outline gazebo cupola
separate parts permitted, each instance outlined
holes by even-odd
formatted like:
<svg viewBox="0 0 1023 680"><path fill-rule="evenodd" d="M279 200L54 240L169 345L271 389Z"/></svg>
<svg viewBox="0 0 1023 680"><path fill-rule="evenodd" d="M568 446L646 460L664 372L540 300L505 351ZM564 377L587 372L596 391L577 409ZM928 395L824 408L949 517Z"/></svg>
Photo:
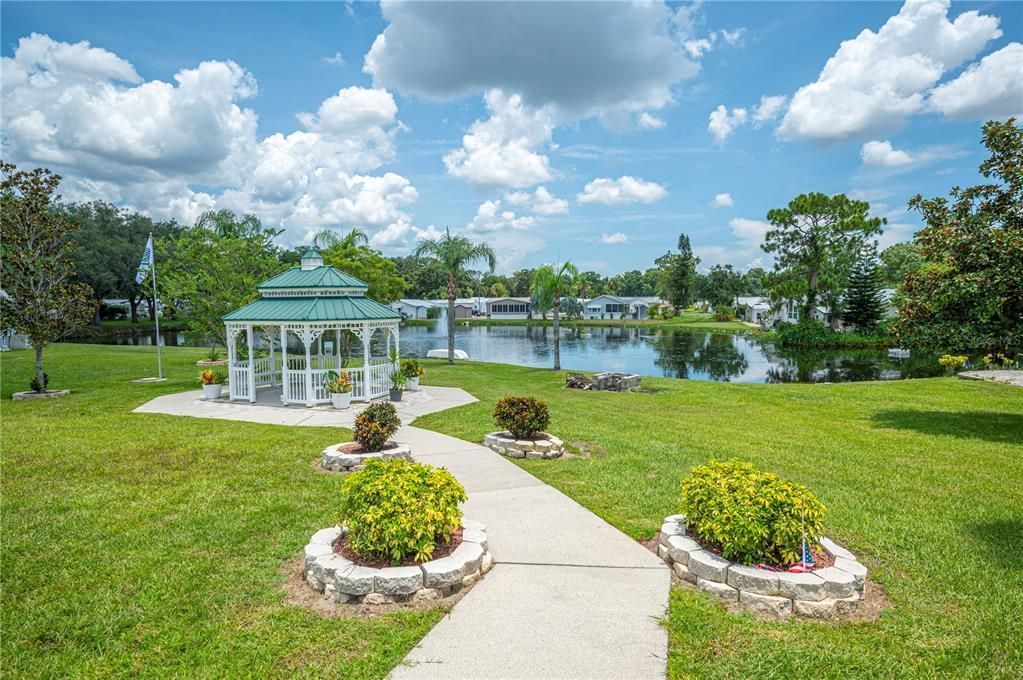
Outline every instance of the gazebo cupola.
<svg viewBox="0 0 1023 680"><path fill-rule="evenodd" d="M312 405L329 402L329 394L325 392L326 375L331 371L347 370L354 384L353 399L367 401L387 394L392 367L389 357L392 344L397 351L400 314L367 297L368 284L324 263L320 252L312 247L302 256L300 264L258 285L259 298L224 317L227 330L230 398L256 402L257 391L265 388L280 389L282 403ZM382 356L373 356L372 347L382 350ZM239 350L239 336L244 336L244 346Z"/></svg>

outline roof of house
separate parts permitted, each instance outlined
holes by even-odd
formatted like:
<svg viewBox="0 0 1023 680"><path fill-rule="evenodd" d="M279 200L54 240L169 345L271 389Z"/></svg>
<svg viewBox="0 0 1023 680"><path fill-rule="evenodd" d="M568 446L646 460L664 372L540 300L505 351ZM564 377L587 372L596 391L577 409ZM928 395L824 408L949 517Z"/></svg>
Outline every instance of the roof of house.
<svg viewBox="0 0 1023 680"><path fill-rule="evenodd" d="M377 320L401 318L399 313L371 299L360 296L313 296L311 297L280 297L260 298L225 316L224 321L300 321Z"/></svg>
<svg viewBox="0 0 1023 680"><path fill-rule="evenodd" d="M299 267L293 267L257 285L257 290L266 289L321 288L355 288L368 289L368 284L357 278L330 266L325 265L309 269L303 269Z"/></svg>
<svg viewBox="0 0 1023 680"><path fill-rule="evenodd" d="M402 304L415 307L427 307L427 308L436 306L437 302L428 300L416 299L410 299L402 298L391 304Z"/></svg>
<svg viewBox="0 0 1023 680"><path fill-rule="evenodd" d="M531 300L527 297L505 297L501 298L493 298L487 299L487 306L497 302L503 302L507 301L529 303Z"/></svg>

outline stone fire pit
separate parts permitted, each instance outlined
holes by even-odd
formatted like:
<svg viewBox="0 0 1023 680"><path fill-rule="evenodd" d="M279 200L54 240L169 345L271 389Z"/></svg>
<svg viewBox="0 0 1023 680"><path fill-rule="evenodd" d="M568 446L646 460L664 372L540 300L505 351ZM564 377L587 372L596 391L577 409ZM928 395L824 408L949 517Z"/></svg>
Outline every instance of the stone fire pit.
<svg viewBox="0 0 1023 680"><path fill-rule="evenodd" d="M626 392L639 390L641 385L641 376L634 374L627 374L612 372L605 372L596 374L592 376L592 388L596 390Z"/></svg>
<svg viewBox="0 0 1023 680"><path fill-rule="evenodd" d="M511 458L538 458L551 459L561 457L564 453L564 446L561 439L547 433L540 433L540 437L536 439L516 439L508 432L503 431L491 433L485 436L484 442L487 447L499 454Z"/></svg>
<svg viewBox="0 0 1023 680"><path fill-rule="evenodd" d="M399 442L389 441L381 451L373 452L344 452L341 448L355 443L352 442L341 443L329 446L323 450L321 465L326 470L334 472L351 472L363 469L367 460L376 458L385 459L393 459L397 458L411 460L411 446Z"/></svg>
<svg viewBox="0 0 1023 680"><path fill-rule="evenodd" d="M474 584L492 568L494 560L489 551L484 524L466 518L462 523L462 542L450 555L418 565L380 568L361 566L334 552L333 543L346 532L342 527L325 528L315 533L304 551L304 568L307 583L326 598L338 603L384 604L399 602L436 600L456 593Z"/></svg>
<svg viewBox="0 0 1023 680"><path fill-rule="evenodd" d="M775 572L739 565L706 550L694 539L686 535L686 521L684 515L673 515L666 518L662 526L657 554L668 563L679 578L701 590L756 612L781 617L796 615L827 620L854 611L865 595L867 570L852 553L827 538L820 538L821 547L834 559L834 565L806 573Z"/></svg>

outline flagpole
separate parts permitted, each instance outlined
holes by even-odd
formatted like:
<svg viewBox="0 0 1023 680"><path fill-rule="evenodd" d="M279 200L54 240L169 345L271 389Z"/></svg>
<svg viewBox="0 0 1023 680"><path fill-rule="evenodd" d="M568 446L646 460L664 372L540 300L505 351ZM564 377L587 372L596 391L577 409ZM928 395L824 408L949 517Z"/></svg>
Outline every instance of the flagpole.
<svg viewBox="0 0 1023 680"><path fill-rule="evenodd" d="M157 285L155 259L155 241L153 244L150 267L152 274L153 298L153 312L155 321L156 337L155 335L158 364L158 378L162 380L162 362L160 344L160 340L159 311L157 303ZM149 238L152 243L152 233L150 231Z"/></svg>

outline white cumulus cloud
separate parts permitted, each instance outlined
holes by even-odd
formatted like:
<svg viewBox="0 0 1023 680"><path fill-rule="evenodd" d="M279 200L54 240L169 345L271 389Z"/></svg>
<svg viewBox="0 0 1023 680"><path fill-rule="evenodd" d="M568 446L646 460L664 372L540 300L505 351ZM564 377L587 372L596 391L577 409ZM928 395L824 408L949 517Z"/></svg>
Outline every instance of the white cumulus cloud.
<svg viewBox="0 0 1023 680"><path fill-rule="evenodd" d="M504 199L507 203L540 215L550 215L565 214L570 210L568 201L557 197L550 193L545 187L541 186L532 193L522 191L505 193Z"/></svg>
<svg viewBox="0 0 1023 680"><path fill-rule="evenodd" d="M1013 42L990 54L971 66L957 78L934 88L929 99L929 107L954 120L990 119L995 118L1003 119L1013 116L1023 116L1023 43Z"/></svg>
<svg viewBox="0 0 1023 680"><path fill-rule="evenodd" d="M971 59L990 41L1001 36L998 18L970 10L949 19L950 0L910 0L876 32L867 28L854 38L843 42L837 51L826 63L816 81L802 87L796 92L778 129L782 138L807 140L819 143L840 142L864 135L893 131L902 126L907 117L924 110L926 93L944 74Z"/></svg>
<svg viewBox="0 0 1023 680"><path fill-rule="evenodd" d="M605 178L598 178L589 182L577 196L577 203L588 204L619 205L635 203L650 203L658 201L666 197L669 193L662 185L629 176L623 176L617 179Z"/></svg>
<svg viewBox="0 0 1023 680"><path fill-rule="evenodd" d="M862 146L860 154L864 165L870 166L895 167L912 163L913 159L907 151L894 149L888 140L881 141L869 141Z"/></svg>
<svg viewBox="0 0 1023 680"><path fill-rule="evenodd" d="M601 243L607 245L611 245L624 244L629 242L629 237L624 233L619 231L611 234L602 233L600 239Z"/></svg>
<svg viewBox="0 0 1023 680"><path fill-rule="evenodd" d="M733 196L729 193L719 193L715 195L711 205L716 208L722 208L733 207L734 203Z"/></svg>
<svg viewBox="0 0 1023 680"><path fill-rule="evenodd" d="M719 105L709 116L708 129L713 136L718 144L722 144L734 131L738 127L746 123L748 116L748 112L743 108L734 108L730 111L723 105Z"/></svg>

